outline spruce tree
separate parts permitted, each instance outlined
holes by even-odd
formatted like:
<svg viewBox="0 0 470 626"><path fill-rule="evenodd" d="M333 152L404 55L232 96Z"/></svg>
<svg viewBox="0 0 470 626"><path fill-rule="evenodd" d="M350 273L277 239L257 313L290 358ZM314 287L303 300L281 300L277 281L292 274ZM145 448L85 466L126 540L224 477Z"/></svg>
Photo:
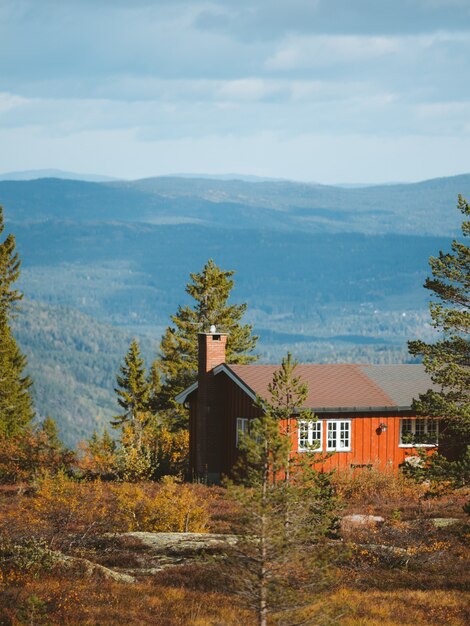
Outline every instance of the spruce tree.
<svg viewBox="0 0 470 626"><path fill-rule="evenodd" d="M415 400L415 407L419 413L429 416L445 418L445 430L441 429L440 438L458 440L460 445L461 455L465 455L465 446L469 445L470 424L470 247L462 241L453 240L450 252L439 252L439 256L430 258L432 277L426 279L424 285L436 299L430 303L430 313L433 326L440 331L442 338L434 343L426 343L422 341L409 341L409 352L415 356L422 356L424 366L434 382L440 387L439 391L430 390ZM457 206L464 216L462 232L464 238L470 237L470 204L459 194Z"/></svg>
<svg viewBox="0 0 470 626"><path fill-rule="evenodd" d="M20 262L16 247L14 236L10 234L0 244L0 434L7 437L11 437L23 432L34 417L34 413L29 392L31 384L29 377L24 374L26 359L22 354L11 331L10 322L15 310L15 306L22 297L21 293L12 286L18 278L20 273ZM0 239L4 231L3 211L0 206Z"/></svg>
<svg viewBox="0 0 470 626"><path fill-rule="evenodd" d="M184 426L186 418L185 410L174 401L174 397L197 379L197 355L198 343L197 336L199 332L208 332L212 324L221 332L228 333L226 359L228 363L243 364L255 361L258 357L250 353L254 350L258 337L252 335L252 325L240 323L247 308L246 304L230 304L229 299L234 283L233 279L234 271L221 270L211 258L199 273L190 273L190 281L186 287L186 291L194 301L191 305L179 306L175 315L171 316L172 325L166 329L161 342L159 365L163 375L163 384L156 397L155 410L171 412L172 427Z"/></svg>
<svg viewBox="0 0 470 626"><path fill-rule="evenodd" d="M120 366L120 374L115 377L118 385L115 389L117 396L118 405L124 410L121 414L114 417L111 424L115 427L121 427L128 424L136 428L137 422L145 421L149 411L150 387L146 377L146 373L144 365L144 361L140 354L140 348L135 338L131 343L124 360L124 364Z"/></svg>
<svg viewBox="0 0 470 626"><path fill-rule="evenodd" d="M113 427L122 429L120 440L121 446L117 455L117 464L120 475L126 480L139 480L150 477L156 469L156 452L153 448L155 441L153 435L154 417L150 410L150 385L147 378L144 364L137 341L134 339L131 343L129 350L120 369L121 374L116 377L118 385L115 389L117 396L118 404L125 410L111 421Z"/></svg>
<svg viewBox="0 0 470 626"><path fill-rule="evenodd" d="M269 403L265 405L265 410L272 414L277 421L281 430L287 441L290 441L293 430L293 420L314 421L314 416L311 410L303 408L308 394L308 387L295 372L298 362L292 358L292 354L288 352L286 357L282 359L281 367L274 373L272 381L268 386L270 397ZM290 446L288 446L284 466L284 479L288 483L290 479L290 473L291 459Z"/></svg>
<svg viewBox="0 0 470 626"><path fill-rule="evenodd" d="M269 623L295 624L318 623L312 597L306 590L315 589L316 595L331 582L334 576L333 564L340 555L341 548L332 545L329 539L336 529L338 504L331 481L331 473L315 470L320 457L313 452L296 453L293 449L292 432L287 428L286 419L292 419L315 420L311 412L302 408L308 391L307 387L295 373L296 363L289 354L273 377L267 398L256 400L261 414L250 421L248 434L241 437L238 462L234 470L235 482L228 482L227 496L240 510L238 539L223 565L223 574L230 579L231 590L243 605L255 612L260 626L265 626Z"/></svg>

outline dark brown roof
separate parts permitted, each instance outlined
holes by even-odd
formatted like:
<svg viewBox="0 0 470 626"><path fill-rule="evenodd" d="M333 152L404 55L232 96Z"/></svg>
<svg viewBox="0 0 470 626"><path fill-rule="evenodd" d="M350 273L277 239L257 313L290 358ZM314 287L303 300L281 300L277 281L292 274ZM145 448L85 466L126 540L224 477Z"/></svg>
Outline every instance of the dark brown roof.
<svg viewBox="0 0 470 626"><path fill-rule="evenodd" d="M295 372L308 386L308 395L305 406L310 408L332 410L332 409L405 408L410 407L413 399L430 388L434 388L433 384L422 365L366 365L344 364L307 364L297 366ZM254 393L262 397L268 397L268 384L272 381L273 373L280 367L275 365L225 365L221 366L230 370L236 378Z"/></svg>

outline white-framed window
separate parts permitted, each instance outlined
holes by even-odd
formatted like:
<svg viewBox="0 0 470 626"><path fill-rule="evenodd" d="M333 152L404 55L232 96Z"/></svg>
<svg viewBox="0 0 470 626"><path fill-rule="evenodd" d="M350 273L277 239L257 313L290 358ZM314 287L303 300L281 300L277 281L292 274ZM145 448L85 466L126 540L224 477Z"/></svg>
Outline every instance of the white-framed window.
<svg viewBox="0 0 470 626"><path fill-rule="evenodd" d="M414 419L408 418L400 419L400 438L399 445L402 447L425 447L436 446L438 442L438 421L426 418L420 418Z"/></svg>
<svg viewBox="0 0 470 626"><path fill-rule="evenodd" d="M249 420L248 418L236 417L236 447L239 447L242 438L248 434L248 430Z"/></svg>
<svg viewBox="0 0 470 626"><path fill-rule="evenodd" d="M319 420L316 421L312 420L298 420L298 451L306 451L308 450L317 452L322 450L322 422Z"/></svg>
<svg viewBox="0 0 470 626"><path fill-rule="evenodd" d="M351 451L351 420L327 420L327 445L326 447L327 451Z"/></svg>

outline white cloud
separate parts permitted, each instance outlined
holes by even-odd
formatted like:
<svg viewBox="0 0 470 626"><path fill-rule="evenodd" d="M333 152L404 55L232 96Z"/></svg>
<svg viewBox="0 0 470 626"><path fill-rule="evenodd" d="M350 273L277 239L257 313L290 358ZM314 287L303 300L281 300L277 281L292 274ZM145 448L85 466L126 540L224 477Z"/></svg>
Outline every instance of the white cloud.
<svg viewBox="0 0 470 626"><path fill-rule="evenodd" d="M4 113L28 103L28 99L25 98L18 95L5 92L0 92L0 114Z"/></svg>
<svg viewBox="0 0 470 626"><path fill-rule="evenodd" d="M223 82L218 91L218 97L223 100L233 101L242 100L260 100L275 95L279 95L283 90L280 83L261 79L251 78L242 79Z"/></svg>
<svg viewBox="0 0 470 626"><path fill-rule="evenodd" d="M268 58L265 65L267 70L289 70L300 67L331 66L341 62L351 64L359 61L396 53L399 49L399 41L395 38L362 36L321 36L296 37L282 47L272 56Z"/></svg>
<svg viewBox="0 0 470 626"><path fill-rule="evenodd" d="M106 143L96 150L117 167L107 173L124 175L125 161L129 170L151 168L156 146L169 153L173 171L209 169L221 171L240 169L242 150L250 151L245 163L261 175L295 176L294 168L305 173L306 161L319 145L329 154L326 137L351 156L363 137L368 150L358 151L364 159L372 158L370 176L362 175L357 163L354 176L345 166L334 179L379 179L374 142L387 141L393 155L403 148L402 161L415 171L417 154L403 138L419 137L418 146L452 146L451 136L461 144L468 139L470 84L466 79L470 49L470 27L464 16L469 0L362 0L340 0L186 0L94 0L0 0L0 116L5 138L14 143L18 159L20 148L25 162L18 169L30 169L27 135L33 137L31 152L44 160L62 154L63 160L36 165L86 170L93 140ZM398 171L385 174L384 179L404 178ZM460 18L449 9L460 4ZM229 147L241 158L231 161ZM106 171L96 157L96 171ZM423 165L432 160L422 152ZM110 154L122 145L122 155ZM400 172L402 164L397 157L394 162ZM295 148L303 154L303 160L295 156Z"/></svg>
<svg viewBox="0 0 470 626"><path fill-rule="evenodd" d="M437 32L425 35L403 36L315 35L303 36L290 36L281 43L276 51L265 61L265 68L270 71L274 70L287 71L299 68L330 66L341 64L353 65L361 62L374 60L389 56L403 56L415 52L421 52L437 45L449 43L470 43L470 33L455 33Z"/></svg>

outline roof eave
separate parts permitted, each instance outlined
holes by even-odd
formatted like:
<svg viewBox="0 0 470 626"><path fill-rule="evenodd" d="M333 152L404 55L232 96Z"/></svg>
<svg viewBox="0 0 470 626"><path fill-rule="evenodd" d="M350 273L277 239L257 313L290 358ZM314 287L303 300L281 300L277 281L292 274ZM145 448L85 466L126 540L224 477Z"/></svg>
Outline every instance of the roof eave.
<svg viewBox="0 0 470 626"><path fill-rule="evenodd" d="M198 386L198 382L195 382L177 395L176 397L175 395L175 401L180 404L183 404L191 393L196 390Z"/></svg>
<svg viewBox="0 0 470 626"><path fill-rule="evenodd" d="M229 366L225 364L225 363L217 366L213 369L214 375L216 375L223 372L241 388L252 400L256 400L257 396L255 392L238 376L231 370Z"/></svg>
<svg viewBox="0 0 470 626"><path fill-rule="evenodd" d="M412 410L412 406L370 406L364 407L353 406L349 407L312 407L311 410L317 413L351 412L364 413L391 412L403 412Z"/></svg>

